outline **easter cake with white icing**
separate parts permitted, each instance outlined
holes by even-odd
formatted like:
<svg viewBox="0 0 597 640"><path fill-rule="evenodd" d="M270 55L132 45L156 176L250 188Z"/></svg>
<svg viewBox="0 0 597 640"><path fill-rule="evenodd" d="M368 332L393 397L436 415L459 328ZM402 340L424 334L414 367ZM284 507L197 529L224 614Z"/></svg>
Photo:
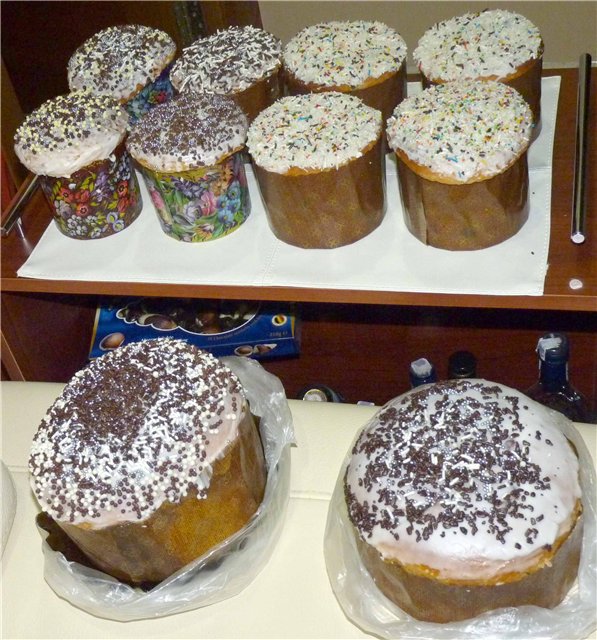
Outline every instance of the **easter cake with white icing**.
<svg viewBox="0 0 597 640"><path fill-rule="evenodd" d="M285 83L290 95L313 92L332 91L346 92L361 98L366 104L381 111L384 124L396 106L407 94L406 69L407 46L401 35L383 22L357 20L353 21L331 21L317 24L304 28L291 39L284 48L283 57Z"/></svg>
<svg viewBox="0 0 597 640"><path fill-rule="evenodd" d="M131 584L157 583L163 580L243 527L256 511L263 497L266 473L261 441L240 381L232 371L209 354L181 340L164 338L132 343L100 357L75 375L48 411L33 440L29 462L32 490L43 509L98 569Z"/></svg>
<svg viewBox="0 0 597 640"><path fill-rule="evenodd" d="M358 97L338 92L325 92L284 97L262 112L249 127L247 142L270 226L277 237L287 243L305 248L332 248L352 243L364 237L380 224L385 212L385 196L383 176L382 121L380 112L366 105Z"/></svg>
<svg viewBox="0 0 597 640"><path fill-rule="evenodd" d="M419 240L433 247L451 250L474 250L486 248L500 243L516 234L528 219L528 172L527 153L533 130L531 109L519 93L507 85L494 81L455 81L431 86L399 104L388 122L387 132L389 144L397 156L400 189L407 227Z"/></svg>
<svg viewBox="0 0 597 640"><path fill-rule="evenodd" d="M407 613L423 621L444 622L466 619L496 608L532 605L551 608L560 603L576 578L582 539L582 509L578 457L549 410L511 388L481 379L443 381L419 387L387 403L361 431L351 452L344 479L345 498L360 557L380 590Z"/></svg>

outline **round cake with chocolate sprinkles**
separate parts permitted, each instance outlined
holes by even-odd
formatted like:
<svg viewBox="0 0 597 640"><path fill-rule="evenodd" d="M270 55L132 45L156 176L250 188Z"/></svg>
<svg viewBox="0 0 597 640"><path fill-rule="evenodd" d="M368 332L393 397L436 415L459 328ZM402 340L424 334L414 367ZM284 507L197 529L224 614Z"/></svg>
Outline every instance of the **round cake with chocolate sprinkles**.
<svg viewBox="0 0 597 640"><path fill-rule="evenodd" d="M470 618L492 609L530 605L553 608L563 599L577 576L582 536L582 513L578 458L549 410L509 387L479 379L444 381L419 387L387 403L362 430L353 448L345 476L345 499L361 560L382 592L411 616L424 621L447 622Z"/></svg>
<svg viewBox="0 0 597 640"><path fill-rule="evenodd" d="M329 91L339 91L349 93L360 98L368 105L381 111L384 124L396 106L406 95L406 65L407 47L403 38L393 29L380 21L333 21L316 24L305 28L293 37L284 48L283 55L284 78L289 94Z"/></svg>
<svg viewBox="0 0 597 640"><path fill-rule="evenodd" d="M142 118L131 130L127 140L127 147L132 156L143 166L155 171L166 172L178 172L199 167L216 165L229 156L243 149L246 139L248 124L246 116L233 100L223 96L202 94L188 91L168 102L153 109Z"/></svg>
<svg viewBox="0 0 597 640"><path fill-rule="evenodd" d="M69 60L67 69L69 88L73 90L88 90L94 93L109 95L122 102L127 102L139 93L144 87L158 78L174 58L176 51L176 44L168 34L158 29L142 25L111 26L95 34L85 41L73 54Z"/></svg>
<svg viewBox="0 0 597 640"><path fill-rule="evenodd" d="M23 165L35 174L58 177L69 177L79 170L95 162L108 158L125 138L129 121L128 115L115 99L107 95L97 96L83 90L49 99L26 117L17 130L15 136L15 151Z"/></svg>
<svg viewBox="0 0 597 640"><path fill-rule="evenodd" d="M337 92L325 92L284 97L262 112L249 127L247 142L271 229L277 237L287 243L305 248L333 248L355 242L374 230L382 221L385 211L385 196L383 180L384 160L381 139L382 130L381 113L354 96Z"/></svg>
<svg viewBox="0 0 597 640"><path fill-rule="evenodd" d="M237 101L250 120L254 119L258 113L275 101L282 94L278 73L281 66L281 56L282 46L280 40L264 30L251 26L234 26L207 37L201 38L183 50L182 56L174 63L171 73L171 79L174 86L180 93L188 90L205 93L231 96Z"/></svg>
<svg viewBox="0 0 597 640"><path fill-rule="evenodd" d="M95 95L87 91L76 91L48 100L28 115L17 131L15 137L15 152L23 164L39 177L41 187L51 208L56 226L67 237L80 240L99 239L118 233L129 227L141 214L142 204L136 175L124 143L130 118L116 99L107 95Z"/></svg>
<svg viewBox="0 0 597 640"><path fill-rule="evenodd" d="M33 440L29 463L32 487L41 507L82 550L94 566L128 583L159 582L243 527L259 506L265 486L265 466L260 439L239 379L213 356L177 339L163 338L131 343L101 357L76 374L47 412Z"/></svg>
<svg viewBox="0 0 597 640"><path fill-rule="evenodd" d="M404 100L395 110L387 125L388 140L397 157L399 183L407 227L420 241L437 248L452 250L473 250L486 248L504 241L517 233L528 219L528 173L527 154L532 132L532 115L528 105L517 91L499 82L463 80L432 86Z"/></svg>
<svg viewBox="0 0 597 640"><path fill-rule="evenodd" d="M538 28L527 18L517 13L501 9L494 9L478 12L471 12L435 24L424 33L413 52L413 57L422 75L424 86L463 79L496 80L506 83L520 92L531 107L536 124L540 120L541 77L543 53L543 41Z"/></svg>

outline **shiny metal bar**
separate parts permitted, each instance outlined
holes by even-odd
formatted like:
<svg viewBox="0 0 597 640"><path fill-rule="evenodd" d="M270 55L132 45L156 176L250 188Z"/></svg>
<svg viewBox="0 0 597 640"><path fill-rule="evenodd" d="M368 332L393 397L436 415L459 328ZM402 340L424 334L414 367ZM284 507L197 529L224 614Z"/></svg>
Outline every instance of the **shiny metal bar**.
<svg viewBox="0 0 597 640"><path fill-rule="evenodd" d="M589 113L589 105L591 74L591 55L586 53L580 56L579 63L577 108L575 161L574 176L573 205L571 232L571 241L576 244L582 244L586 239L586 160L588 143L587 138L587 129Z"/></svg>
<svg viewBox="0 0 597 640"><path fill-rule="evenodd" d="M38 176L34 174L29 174L19 190L7 207L6 211L2 213L1 236L7 236L15 225L18 227L21 237L23 237L22 227L20 225L20 218L21 210L24 205L34 193L38 185Z"/></svg>

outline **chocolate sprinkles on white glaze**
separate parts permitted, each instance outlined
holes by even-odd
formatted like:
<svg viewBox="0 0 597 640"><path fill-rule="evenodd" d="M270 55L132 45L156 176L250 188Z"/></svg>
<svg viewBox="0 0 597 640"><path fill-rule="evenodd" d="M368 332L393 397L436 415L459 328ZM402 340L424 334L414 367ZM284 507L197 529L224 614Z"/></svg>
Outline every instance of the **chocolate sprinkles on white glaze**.
<svg viewBox="0 0 597 640"><path fill-rule="evenodd" d="M272 73L281 65L282 46L280 40L264 30L252 26L234 27L219 31L214 34L198 40L183 50L183 54L173 65L170 76L173 84L179 91L188 90L225 95L239 92Z"/></svg>
<svg viewBox="0 0 597 640"><path fill-rule="evenodd" d="M33 440L29 462L33 490L43 508L55 519L73 523L86 522L100 526L121 520L139 520L148 517L166 500L177 503L194 487L203 498L208 490L212 463L232 440L243 409L244 395L238 378L214 357L180 340L161 338L132 343L95 360L75 375L46 414ZM219 439L214 452L213 439Z"/></svg>
<svg viewBox="0 0 597 640"><path fill-rule="evenodd" d="M106 95L94 95L87 91L75 91L46 101L25 118L15 133L15 151L22 163L36 174L64 177L93 162L107 158L125 137L129 121L129 117L116 99Z"/></svg>
<svg viewBox="0 0 597 640"><path fill-rule="evenodd" d="M68 63L68 81L70 90L89 90L95 93L108 94L122 101L127 100L147 84L156 79L174 56L176 51L176 46L172 38L163 31L142 25L118 25L106 28L87 39L73 54Z"/></svg>
<svg viewBox="0 0 597 640"><path fill-rule="evenodd" d="M239 106L231 98L188 91L167 102L157 106L143 116L132 129L127 140L127 147L134 158L150 168L160 171L182 171L203 166L213 166L228 155L242 148L245 143L248 124L247 118Z"/></svg>
<svg viewBox="0 0 597 640"><path fill-rule="evenodd" d="M491 558L502 563L512 557L531 554L538 545L548 547L558 538L560 522L569 517L580 494L577 460L565 439L543 414L525 403L523 395L504 386L482 380L454 380L423 386L387 404L358 437L345 476L345 495L350 518L362 537L382 551L383 556L394 557L392 547L403 549L413 564L424 564L462 576L462 561L467 558L482 571L482 559ZM536 424L551 442L530 437L536 433ZM559 462L554 461L553 442L557 439ZM441 566L433 561L445 555L448 565Z"/></svg>

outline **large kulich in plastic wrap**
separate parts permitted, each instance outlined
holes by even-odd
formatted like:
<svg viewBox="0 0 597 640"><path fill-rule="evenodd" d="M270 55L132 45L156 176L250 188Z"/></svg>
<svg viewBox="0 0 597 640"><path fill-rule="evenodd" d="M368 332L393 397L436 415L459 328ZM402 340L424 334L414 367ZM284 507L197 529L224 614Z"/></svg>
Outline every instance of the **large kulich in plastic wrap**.
<svg viewBox="0 0 597 640"><path fill-rule="evenodd" d="M330 21L306 27L294 36L285 47L283 53L283 66L284 82L289 95L327 91L345 92L360 98L367 105L381 111L384 125L396 106L407 94L406 62L407 48L405 41L395 30L379 21Z"/></svg>
<svg viewBox="0 0 597 640"><path fill-rule="evenodd" d="M263 497L266 475L262 444L238 377L214 357L182 341L164 338L135 343L118 349L94 361L72 378L45 416L33 440L29 464L32 487L40 505L97 568L130 584L158 583L242 528L256 511Z"/></svg>
<svg viewBox="0 0 597 640"><path fill-rule="evenodd" d="M454 81L449 83L432 86L402 102L396 109L388 122L387 133L390 146L397 155L399 185L406 225L410 232L422 242L433 247L449 250L476 250L494 246L517 234L529 217L529 179L527 153L532 133L532 115L529 107L518 92L504 84L493 81Z"/></svg>
<svg viewBox="0 0 597 640"><path fill-rule="evenodd" d="M279 240L298 247L327 249L347 245L363 238L380 225L385 213L385 178L382 142L381 113L363 103L359 98L336 92L283 97L260 114L249 127L247 143L270 227Z"/></svg>
<svg viewBox="0 0 597 640"><path fill-rule="evenodd" d="M182 55L173 66L171 75L172 83L177 91L182 92L189 90L200 93L223 95L233 98L251 121L264 109L272 104L282 94L282 82L279 74L282 64L282 45L279 39L264 30L251 26L233 26L208 36L200 38L184 49Z"/></svg>
<svg viewBox="0 0 597 640"><path fill-rule="evenodd" d="M359 555L379 589L405 612L420 620L443 623L471 618L496 608L529 605L552 608L561 603L577 576L582 538L582 512L578 460L574 449L561 432L553 413L513 389L480 379L464 379L424 385L387 403L360 433L352 451L344 479L345 498Z"/></svg>
<svg viewBox="0 0 597 640"><path fill-rule="evenodd" d="M424 86L458 80L494 80L502 82L519 91L531 108L535 126L540 122L541 80L544 44L539 29L527 18L517 13L501 9L492 9L479 12L471 12L439 22L428 29L422 36L413 52L413 57L421 73Z"/></svg>

